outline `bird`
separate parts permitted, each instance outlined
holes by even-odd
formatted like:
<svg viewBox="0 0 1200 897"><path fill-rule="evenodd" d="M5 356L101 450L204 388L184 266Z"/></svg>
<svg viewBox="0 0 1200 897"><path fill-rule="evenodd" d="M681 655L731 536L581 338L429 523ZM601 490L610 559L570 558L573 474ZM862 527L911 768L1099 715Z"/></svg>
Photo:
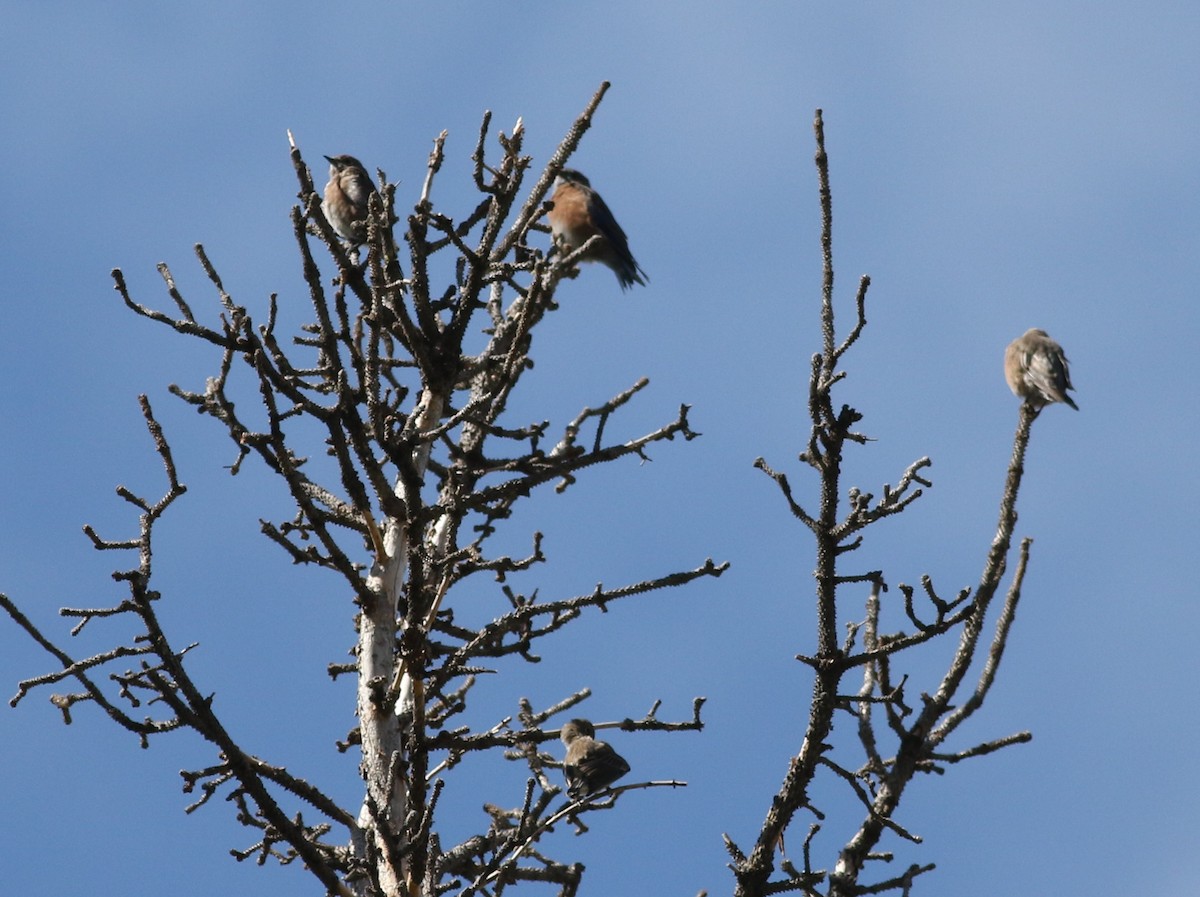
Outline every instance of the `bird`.
<svg viewBox="0 0 1200 897"><path fill-rule="evenodd" d="M640 267L630 251L626 235L603 200L584 175L574 169L562 169L557 176L551 201L553 205L548 214L554 240L567 252L577 249L593 236L599 234L603 239L581 260L600 262L614 271L623 291L636 283L645 286L648 276Z"/></svg>
<svg viewBox="0 0 1200 897"><path fill-rule="evenodd" d="M324 214L339 236L355 247L366 241L366 221L369 197L376 189L363 164L353 156L352 155L324 156L330 163L330 179L324 189Z"/></svg>
<svg viewBox="0 0 1200 897"><path fill-rule="evenodd" d="M1075 389L1070 380L1067 359L1061 346L1042 329L1032 328L1007 346L1004 365L1006 380L1013 393L1022 398L1029 404L1037 408L1056 402L1063 402L1078 411L1078 407L1066 391Z"/></svg>
<svg viewBox="0 0 1200 897"><path fill-rule="evenodd" d="M567 749L563 765L569 796L574 799L581 799L604 789L630 771L630 766L608 743L595 740L595 728L589 720L576 718L569 721L561 728L561 740Z"/></svg>

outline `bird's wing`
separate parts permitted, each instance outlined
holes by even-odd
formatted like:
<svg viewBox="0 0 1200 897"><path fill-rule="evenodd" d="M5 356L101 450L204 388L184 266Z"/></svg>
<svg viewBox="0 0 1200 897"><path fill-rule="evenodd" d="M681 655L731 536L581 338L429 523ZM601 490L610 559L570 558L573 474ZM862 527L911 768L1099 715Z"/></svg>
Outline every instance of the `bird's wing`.
<svg viewBox="0 0 1200 897"><path fill-rule="evenodd" d="M621 257L632 265L636 265L628 247L627 236L600 195L594 191L590 191L588 203L590 216L594 225Z"/></svg>
<svg viewBox="0 0 1200 897"><path fill-rule="evenodd" d="M589 212L593 224L606 239L609 247L615 255L618 263L614 268L617 272L624 288L635 282L645 282L641 279L646 276L631 253L626 234L617 222L611 211L598 193L589 191Z"/></svg>
<svg viewBox="0 0 1200 897"><path fill-rule="evenodd" d="M1064 360L1059 353L1052 350L1041 350L1027 354L1027 378L1043 395L1061 402L1067 401L1065 390L1070 387L1069 378Z"/></svg>
<svg viewBox="0 0 1200 897"><path fill-rule="evenodd" d="M629 764L605 742L596 742L593 747L578 763L578 770L582 777L597 788L602 788L629 772Z"/></svg>

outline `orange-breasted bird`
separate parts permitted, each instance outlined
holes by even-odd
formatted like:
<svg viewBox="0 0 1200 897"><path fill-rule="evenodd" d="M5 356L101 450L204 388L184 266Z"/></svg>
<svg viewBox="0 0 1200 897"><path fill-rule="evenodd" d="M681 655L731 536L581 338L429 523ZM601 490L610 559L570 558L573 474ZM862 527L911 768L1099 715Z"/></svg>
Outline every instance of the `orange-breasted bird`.
<svg viewBox="0 0 1200 897"><path fill-rule="evenodd" d="M569 796L576 800L603 790L630 771L630 765L608 743L594 739L595 729L592 723L585 719L572 719L562 727L560 737L567 749L563 765Z"/></svg>
<svg viewBox="0 0 1200 897"><path fill-rule="evenodd" d="M1008 346L1005 353L1004 369L1007 382L1014 394L1024 399L1026 403L1039 407L1055 402L1063 402L1078 411L1078 406L1066 392L1073 389L1070 379L1067 359L1061 346L1042 329L1032 328Z"/></svg>
<svg viewBox="0 0 1200 897"><path fill-rule="evenodd" d="M575 250L597 233L602 239L597 247L589 251L583 261L599 261L614 271L623 291L636 283L644 286L648 277L638 264L630 251L626 235L601 197L591 186L587 178L579 172L571 169L564 169L559 172L551 199L553 207L548 214L554 240L566 253Z"/></svg>
<svg viewBox="0 0 1200 897"><path fill-rule="evenodd" d="M359 160L349 155L324 156L330 163L330 178L324 190L324 214L329 222L340 236L354 246L364 243L366 239L366 222L369 198L375 187L365 168Z"/></svg>

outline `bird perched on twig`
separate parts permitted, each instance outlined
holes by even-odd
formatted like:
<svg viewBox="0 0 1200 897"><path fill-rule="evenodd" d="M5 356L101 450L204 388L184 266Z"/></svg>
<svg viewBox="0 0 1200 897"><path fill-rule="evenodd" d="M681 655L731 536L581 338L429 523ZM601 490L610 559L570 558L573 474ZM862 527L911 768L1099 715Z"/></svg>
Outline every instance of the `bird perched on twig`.
<svg viewBox="0 0 1200 897"><path fill-rule="evenodd" d="M369 196L375 191L375 186L363 165L355 157L345 154L332 157L324 156L330 163L330 178L324 190L324 214L336 232L354 247L366 241L366 222Z"/></svg>
<svg viewBox="0 0 1200 897"><path fill-rule="evenodd" d="M571 169L562 169L555 182L555 191L551 198L553 207L548 214L554 240L567 252L577 249L593 236L598 234L602 238L598 246L588 252L582 261L599 261L614 271L623 291L636 283L644 286L648 277L638 264L630 251L626 235L601 197L591 186L589 180L579 172Z"/></svg>
<svg viewBox="0 0 1200 897"><path fill-rule="evenodd" d="M1043 329L1033 328L1007 346L1005 357L1005 377L1013 393L1037 408L1055 402L1064 402L1077 411L1078 407L1066 391L1074 389L1070 380L1067 359L1061 346L1051 338Z"/></svg>
<svg viewBox="0 0 1200 897"><path fill-rule="evenodd" d="M561 739L567 749L563 764L569 795L574 799L580 799L604 789L630 771L630 765L608 743L594 739L595 729L592 723L585 719L572 719L561 728Z"/></svg>

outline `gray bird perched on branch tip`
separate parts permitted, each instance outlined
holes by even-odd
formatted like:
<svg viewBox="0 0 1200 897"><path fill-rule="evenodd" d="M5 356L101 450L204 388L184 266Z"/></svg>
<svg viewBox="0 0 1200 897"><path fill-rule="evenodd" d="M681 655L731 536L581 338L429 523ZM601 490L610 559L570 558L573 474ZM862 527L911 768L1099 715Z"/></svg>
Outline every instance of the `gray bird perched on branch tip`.
<svg viewBox="0 0 1200 897"><path fill-rule="evenodd" d="M563 765L569 795L574 799L579 799L603 790L630 771L630 765L608 743L594 739L595 729L590 721L583 719L572 719L561 728L561 739L567 749Z"/></svg>
<svg viewBox="0 0 1200 897"><path fill-rule="evenodd" d="M324 190L324 214L336 232L344 239L356 247L366 241L366 222L369 198L375 187L364 166L355 157L345 154L332 157L324 156L330 163L330 178Z"/></svg>
<svg viewBox="0 0 1200 897"><path fill-rule="evenodd" d="M562 169L555 182L555 191L551 198L553 207L548 214L554 240L567 252L574 251L595 235L601 235L599 245L589 251L581 260L600 262L614 271L623 291L636 283L644 286L648 277L638 264L629 249L627 237L604 201L592 188L588 179L579 172L571 169Z"/></svg>
<svg viewBox="0 0 1200 897"><path fill-rule="evenodd" d="M1005 355L1005 377L1013 393L1037 408L1055 402L1063 402L1078 411L1078 407L1066 391L1074 389L1070 380L1067 359L1061 346L1051 338L1043 329L1032 328L1008 346Z"/></svg>

